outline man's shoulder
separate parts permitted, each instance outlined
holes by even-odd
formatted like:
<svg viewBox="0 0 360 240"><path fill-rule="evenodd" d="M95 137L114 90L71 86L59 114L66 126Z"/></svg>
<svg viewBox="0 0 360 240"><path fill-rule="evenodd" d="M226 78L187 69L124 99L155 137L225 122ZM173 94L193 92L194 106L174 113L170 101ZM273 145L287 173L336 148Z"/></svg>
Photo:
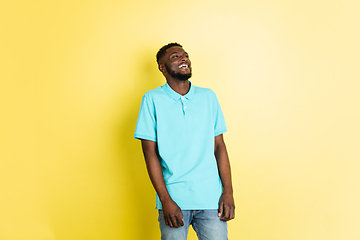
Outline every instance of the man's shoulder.
<svg viewBox="0 0 360 240"><path fill-rule="evenodd" d="M162 95L164 93L162 89L162 86L160 86L154 89L149 90L144 94L143 98L149 98L151 99L159 95Z"/></svg>
<svg viewBox="0 0 360 240"><path fill-rule="evenodd" d="M214 91L209 88L200 87L196 86L194 86L195 93L200 95L207 96L216 97L216 95Z"/></svg>

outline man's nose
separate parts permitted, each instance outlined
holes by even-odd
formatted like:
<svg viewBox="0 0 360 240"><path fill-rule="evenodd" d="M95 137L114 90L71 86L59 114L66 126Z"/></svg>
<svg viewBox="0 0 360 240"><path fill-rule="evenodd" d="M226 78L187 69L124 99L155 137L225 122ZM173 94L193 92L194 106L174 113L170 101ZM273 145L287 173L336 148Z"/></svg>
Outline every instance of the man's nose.
<svg viewBox="0 0 360 240"><path fill-rule="evenodd" d="M181 57L181 61L187 61L188 59L189 58L185 55L182 55Z"/></svg>

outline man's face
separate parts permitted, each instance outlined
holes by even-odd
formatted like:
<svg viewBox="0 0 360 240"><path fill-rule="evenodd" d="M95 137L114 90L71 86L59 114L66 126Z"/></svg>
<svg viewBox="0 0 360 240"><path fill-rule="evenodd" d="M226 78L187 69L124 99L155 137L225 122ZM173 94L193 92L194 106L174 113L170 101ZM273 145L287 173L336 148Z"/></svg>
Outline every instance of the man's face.
<svg viewBox="0 0 360 240"><path fill-rule="evenodd" d="M170 76L179 80L187 81L192 75L191 66L191 62L189 58L189 55L180 47L176 46L168 49L167 49L166 53L163 57L163 61L166 71Z"/></svg>

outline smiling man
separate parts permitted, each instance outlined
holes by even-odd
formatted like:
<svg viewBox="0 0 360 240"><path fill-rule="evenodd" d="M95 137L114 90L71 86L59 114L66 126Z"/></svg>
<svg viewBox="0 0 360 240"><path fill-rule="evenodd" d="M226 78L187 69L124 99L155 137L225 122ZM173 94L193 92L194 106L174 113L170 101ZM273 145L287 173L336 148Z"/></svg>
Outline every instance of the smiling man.
<svg viewBox="0 0 360 240"><path fill-rule="evenodd" d="M162 240L187 240L188 229L191 224L200 240L227 240L227 221L234 219L235 211L229 159L223 137L226 127L224 117L215 94L212 90L193 86L189 79L192 75L191 62L188 54L179 43L171 43L162 47L156 55L158 67L166 79L166 84L148 92L143 96L135 132L135 138L140 138L149 176L156 191L156 207L159 211L159 221Z"/></svg>

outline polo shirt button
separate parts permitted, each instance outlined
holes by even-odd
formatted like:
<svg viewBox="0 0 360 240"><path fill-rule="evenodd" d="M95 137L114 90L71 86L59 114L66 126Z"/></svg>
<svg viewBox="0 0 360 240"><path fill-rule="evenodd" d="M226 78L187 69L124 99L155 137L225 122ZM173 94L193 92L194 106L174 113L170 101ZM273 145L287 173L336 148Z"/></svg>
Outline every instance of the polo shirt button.
<svg viewBox="0 0 360 240"><path fill-rule="evenodd" d="M181 98L183 101L185 97L182 96Z"/></svg>
<svg viewBox="0 0 360 240"><path fill-rule="evenodd" d="M188 108L186 107L185 105L184 109Z"/></svg>

